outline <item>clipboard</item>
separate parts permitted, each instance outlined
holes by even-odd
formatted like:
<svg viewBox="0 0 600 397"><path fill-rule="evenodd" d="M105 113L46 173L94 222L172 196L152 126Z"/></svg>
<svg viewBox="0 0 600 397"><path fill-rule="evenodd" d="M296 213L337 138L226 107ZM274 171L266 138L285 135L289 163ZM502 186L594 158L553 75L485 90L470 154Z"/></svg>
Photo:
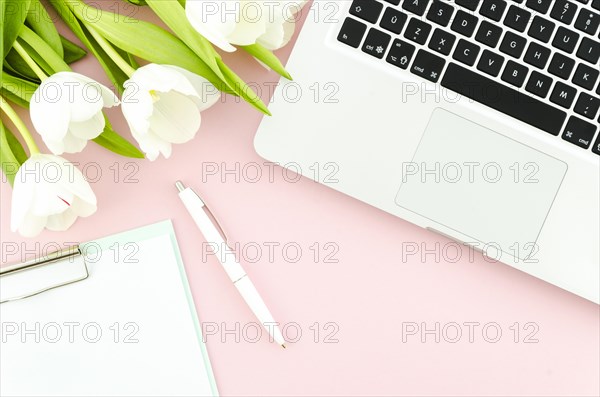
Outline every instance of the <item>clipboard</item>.
<svg viewBox="0 0 600 397"><path fill-rule="evenodd" d="M113 395L162 395L217 396L218 391L172 225L170 220L89 242L22 263L2 268L0 276L0 289L12 292L9 279L21 279L29 288L11 296L2 296L0 307L0 379L0 395L54 395L58 396ZM75 330L67 339L66 325ZM87 326L87 335L82 333Z"/></svg>

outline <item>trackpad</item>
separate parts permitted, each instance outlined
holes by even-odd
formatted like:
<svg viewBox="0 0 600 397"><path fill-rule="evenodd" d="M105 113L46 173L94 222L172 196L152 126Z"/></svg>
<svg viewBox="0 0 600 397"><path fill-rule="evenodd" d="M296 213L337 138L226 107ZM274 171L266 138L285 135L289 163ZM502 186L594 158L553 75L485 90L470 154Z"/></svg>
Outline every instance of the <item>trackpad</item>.
<svg viewBox="0 0 600 397"><path fill-rule="evenodd" d="M477 242L494 246L509 254L525 259L536 249L535 243L567 170L567 165L563 162L441 108L436 108L411 163L403 163L402 182L395 201L398 205L467 236Z"/></svg>

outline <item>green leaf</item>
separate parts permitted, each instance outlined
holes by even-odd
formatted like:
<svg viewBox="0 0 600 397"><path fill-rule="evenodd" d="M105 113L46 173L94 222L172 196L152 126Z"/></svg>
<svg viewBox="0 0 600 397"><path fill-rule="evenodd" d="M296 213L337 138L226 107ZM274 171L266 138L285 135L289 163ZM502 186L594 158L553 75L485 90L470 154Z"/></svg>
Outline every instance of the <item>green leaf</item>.
<svg viewBox="0 0 600 397"><path fill-rule="evenodd" d="M54 7L65 23L83 44L83 45L89 49L99 62L105 71L110 80L120 93L124 92L123 84L129 77L113 62L90 34L86 28L82 25L71 11L69 7L63 3L63 0L49 0L50 4Z"/></svg>
<svg viewBox="0 0 600 397"><path fill-rule="evenodd" d="M81 59L88 53L82 48L77 45L61 35L60 37L62 45L64 51L63 60L68 64L73 63Z"/></svg>
<svg viewBox="0 0 600 397"><path fill-rule="evenodd" d="M52 75L55 71L53 67L48 63L46 58L36 52L29 44L24 41L19 37L17 41L25 50L38 66L43 70L46 75ZM20 54L18 54L19 58L21 58ZM39 76L38 79L39 82Z"/></svg>
<svg viewBox="0 0 600 397"><path fill-rule="evenodd" d="M106 125L102 134L93 140L96 143L113 152L126 157L135 158L145 158L144 154L132 144L113 130L108 120L105 115Z"/></svg>
<svg viewBox="0 0 600 397"><path fill-rule="evenodd" d="M133 55L157 64L169 64L179 66L204 77L220 89L222 88L222 80L178 38L165 30L151 23L107 11L97 12L90 6L78 0L69 0L65 5L85 24L89 24L114 45ZM53 4L63 3L58 0L49 0ZM89 19L93 14L94 20Z"/></svg>
<svg viewBox="0 0 600 397"><path fill-rule="evenodd" d="M123 0L125 1L135 5L141 6L145 6L146 5L146 1L144 0Z"/></svg>
<svg viewBox="0 0 600 397"><path fill-rule="evenodd" d="M5 127L0 120L0 162L2 171L5 175L11 185L13 185L15 176L20 166L27 160L27 156L21 144L12 133L12 132Z"/></svg>
<svg viewBox="0 0 600 397"><path fill-rule="evenodd" d="M121 56L121 57L127 61L127 63L135 69L139 68L139 65L132 54L126 52L119 48L115 48L115 49Z"/></svg>
<svg viewBox="0 0 600 397"><path fill-rule="evenodd" d="M11 49L6 56L4 62L7 66L7 69L22 77L31 81L39 82L39 78L37 76L33 71L14 49Z"/></svg>
<svg viewBox="0 0 600 397"><path fill-rule="evenodd" d="M29 102L28 102L8 91L3 88L0 88L0 95L9 100L15 103L19 106L25 108L29 108Z"/></svg>
<svg viewBox="0 0 600 397"><path fill-rule="evenodd" d="M197 32L189 22L185 13L184 7L179 3L175 1L153 0L145 0L153 10L178 36L218 77L226 83L229 88L237 95L243 98L256 108L266 114L270 114L262 101L246 83L230 69L225 65L220 56L209 41ZM280 69L284 69L282 65Z"/></svg>
<svg viewBox="0 0 600 397"><path fill-rule="evenodd" d="M159 0L147 0L147 3L161 20L193 51L221 80L226 80L216 61L221 58L215 50L210 42L196 31L188 20L184 9L178 2Z"/></svg>
<svg viewBox="0 0 600 397"><path fill-rule="evenodd" d="M271 116L271 114L264 103L258 95L238 76L226 66L222 60L218 60L219 65L223 73L226 78L228 85L233 88L236 93L257 109L263 113L267 115Z"/></svg>
<svg viewBox="0 0 600 397"><path fill-rule="evenodd" d="M64 52L61 38L52 19L45 8L39 0L32 0L29 11L27 16L26 23L39 37L51 47L54 52L58 54L61 58L64 56Z"/></svg>
<svg viewBox="0 0 600 397"><path fill-rule="evenodd" d="M39 85L31 82L9 74L2 70L2 78L1 87L4 93L9 93L11 96L11 100L16 97L28 104L35 91L39 86ZM16 102L21 106L23 106L22 102ZM27 105L24 107L28 107Z"/></svg>
<svg viewBox="0 0 600 397"><path fill-rule="evenodd" d="M30 5L30 0L0 0L0 9L2 38L0 41L0 50L3 59L6 57L24 24Z"/></svg>
<svg viewBox="0 0 600 397"><path fill-rule="evenodd" d="M41 67L42 66L38 59L46 63L53 73L49 73L51 74L64 71L71 71L71 69L63 59L63 55L55 52L52 47L32 30L26 26L23 26L19 35L19 43L22 39L34 52L27 51Z"/></svg>
<svg viewBox="0 0 600 397"><path fill-rule="evenodd" d="M259 44L253 44L255 45L243 46L240 47L268 67L287 79L292 80L291 76L285 69L285 68L278 58L273 53L273 52L265 48Z"/></svg>

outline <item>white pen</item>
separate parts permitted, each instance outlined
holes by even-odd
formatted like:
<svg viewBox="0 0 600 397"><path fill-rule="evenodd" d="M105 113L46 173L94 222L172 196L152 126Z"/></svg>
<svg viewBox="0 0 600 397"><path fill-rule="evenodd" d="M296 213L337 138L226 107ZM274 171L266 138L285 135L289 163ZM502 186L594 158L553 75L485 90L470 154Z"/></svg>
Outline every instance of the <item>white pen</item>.
<svg viewBox="0 0 600 397"><path fill-rule="evenodd" d="M232 251L215 225L205 211L205 204L195 192L190 188L185 187L181 181L177 181L176 186L179 192L179 196L191 216L204 236L208 243L215 243L219 249L224 250L218 259L229 277L260 322L270 334L273 340L285 348L285 341L278 326L260 295Z"/></svg>

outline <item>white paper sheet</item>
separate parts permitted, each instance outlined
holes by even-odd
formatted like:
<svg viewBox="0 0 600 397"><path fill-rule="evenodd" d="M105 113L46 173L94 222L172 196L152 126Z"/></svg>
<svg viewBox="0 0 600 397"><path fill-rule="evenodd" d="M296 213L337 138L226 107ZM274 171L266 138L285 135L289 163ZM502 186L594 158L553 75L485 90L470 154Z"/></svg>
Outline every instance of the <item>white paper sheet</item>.
<svg viewBox="0 0 600 397"><path fill-rule="evenodd" d="M91 395L114 396L205 396L217 394L207 354L200 338L198 323L170 222L150 226L150 231L144 228L85 245L90 277L86 280L29 298L0 305L0 396L82 396Z"/></svg>

